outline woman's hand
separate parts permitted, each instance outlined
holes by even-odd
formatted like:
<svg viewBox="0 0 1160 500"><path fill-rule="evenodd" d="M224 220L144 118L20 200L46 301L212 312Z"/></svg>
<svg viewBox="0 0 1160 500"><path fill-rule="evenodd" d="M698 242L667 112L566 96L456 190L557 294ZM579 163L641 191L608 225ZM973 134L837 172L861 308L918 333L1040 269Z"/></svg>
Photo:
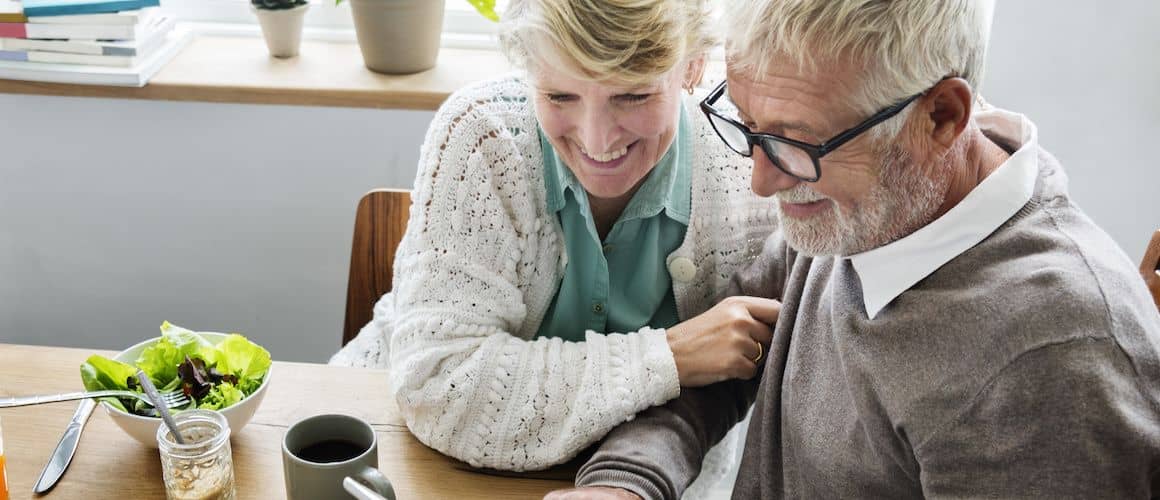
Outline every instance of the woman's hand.
<svg viewBox="0 0 1160 500"><path fill-rule="evenodd" d="M702 314L672 327L667 330L668 342L676 363L680 385L684 387L699 387L730 379L750 379L757 373L757 368L772 337L772 326L777 320L782 304L777 300L753 297L736 296L727 298Z"/></svg>

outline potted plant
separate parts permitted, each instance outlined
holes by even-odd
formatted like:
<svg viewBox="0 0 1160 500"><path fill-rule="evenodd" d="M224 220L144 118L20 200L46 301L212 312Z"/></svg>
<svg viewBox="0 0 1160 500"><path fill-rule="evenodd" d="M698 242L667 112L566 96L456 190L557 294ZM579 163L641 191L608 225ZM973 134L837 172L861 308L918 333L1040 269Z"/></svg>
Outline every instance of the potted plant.
<svg viewBox="0 0 1160 500"><path fill-rule="evenodd" d="M432 68L435 64L439 50L445 0L350 0L357 39L367 68L376 72L392 74L403 74L419 72ZM495 10L495 0L467 0L479 12L492 21L499 21ZM336 0L336 5L344 1Z"/></svg>
<svg viewBox="0 0 1160 500"><path fill-rule="evenodd" d="M304 14L309 7L308 0L251 0L251 7L257 16L269 51L272 56L282 58L298 56L300 46Z"/></svg>

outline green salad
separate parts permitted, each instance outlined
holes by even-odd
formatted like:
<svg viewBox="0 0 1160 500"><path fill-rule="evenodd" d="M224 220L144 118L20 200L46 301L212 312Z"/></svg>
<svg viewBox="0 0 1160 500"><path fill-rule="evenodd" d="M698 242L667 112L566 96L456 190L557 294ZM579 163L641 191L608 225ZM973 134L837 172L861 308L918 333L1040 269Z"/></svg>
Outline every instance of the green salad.
<svg viewBox="0 0 1160 500"><path fill-rule="evenodd" d="M143 370L160 392L180 390L190 397L191 404L173 411L196 409L221 410L237 403L258 389L271 364L270 352L238 334L230 334L215 344L199 333L173 325L166 321L161 326L162 337L154 344L144 349L132 365L97 355L90 356L80 368L82 381L87 391L116 389L143 392L135 376L138 368ZM107 402L121 410L144 416L157 416L157 412L152 406L133 398L104 398Z"/></svg>

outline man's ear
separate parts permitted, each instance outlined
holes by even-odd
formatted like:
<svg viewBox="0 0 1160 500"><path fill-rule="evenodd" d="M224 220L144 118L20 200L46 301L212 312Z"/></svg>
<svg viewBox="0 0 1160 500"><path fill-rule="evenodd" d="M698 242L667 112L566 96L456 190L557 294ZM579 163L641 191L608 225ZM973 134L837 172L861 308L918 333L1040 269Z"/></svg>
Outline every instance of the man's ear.
<svg viewBox="0 0 1160 500"><path fill-rule="evenodd" d="M929 134L929 140L945 149L951 148L970 121L972 110L973 96L970 85L963 78L947 78L930 89L921 101L921 110L929 120L929 124L924 128Z"/></svg>
<svg viewBox="0 0 1160 500"><path fill-rule="evenodd" d="M685 72L683 83L685 89L691 90L699 84L702 80L706 64L706 59L704 53L695 57L688 62Z"/></svg>

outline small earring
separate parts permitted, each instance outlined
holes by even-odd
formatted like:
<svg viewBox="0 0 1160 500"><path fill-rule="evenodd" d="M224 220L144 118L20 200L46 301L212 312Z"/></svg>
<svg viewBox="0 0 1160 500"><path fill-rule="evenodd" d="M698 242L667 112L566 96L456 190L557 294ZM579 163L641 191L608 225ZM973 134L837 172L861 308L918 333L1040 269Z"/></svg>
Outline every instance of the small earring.
<svg viewBox="0 0 1160 500"><path fill-rule="evenodd" d="M689 95L693 95L694 91L694 86L690 84L690 85L685 86L685 89L688 94Z"/></svg>

